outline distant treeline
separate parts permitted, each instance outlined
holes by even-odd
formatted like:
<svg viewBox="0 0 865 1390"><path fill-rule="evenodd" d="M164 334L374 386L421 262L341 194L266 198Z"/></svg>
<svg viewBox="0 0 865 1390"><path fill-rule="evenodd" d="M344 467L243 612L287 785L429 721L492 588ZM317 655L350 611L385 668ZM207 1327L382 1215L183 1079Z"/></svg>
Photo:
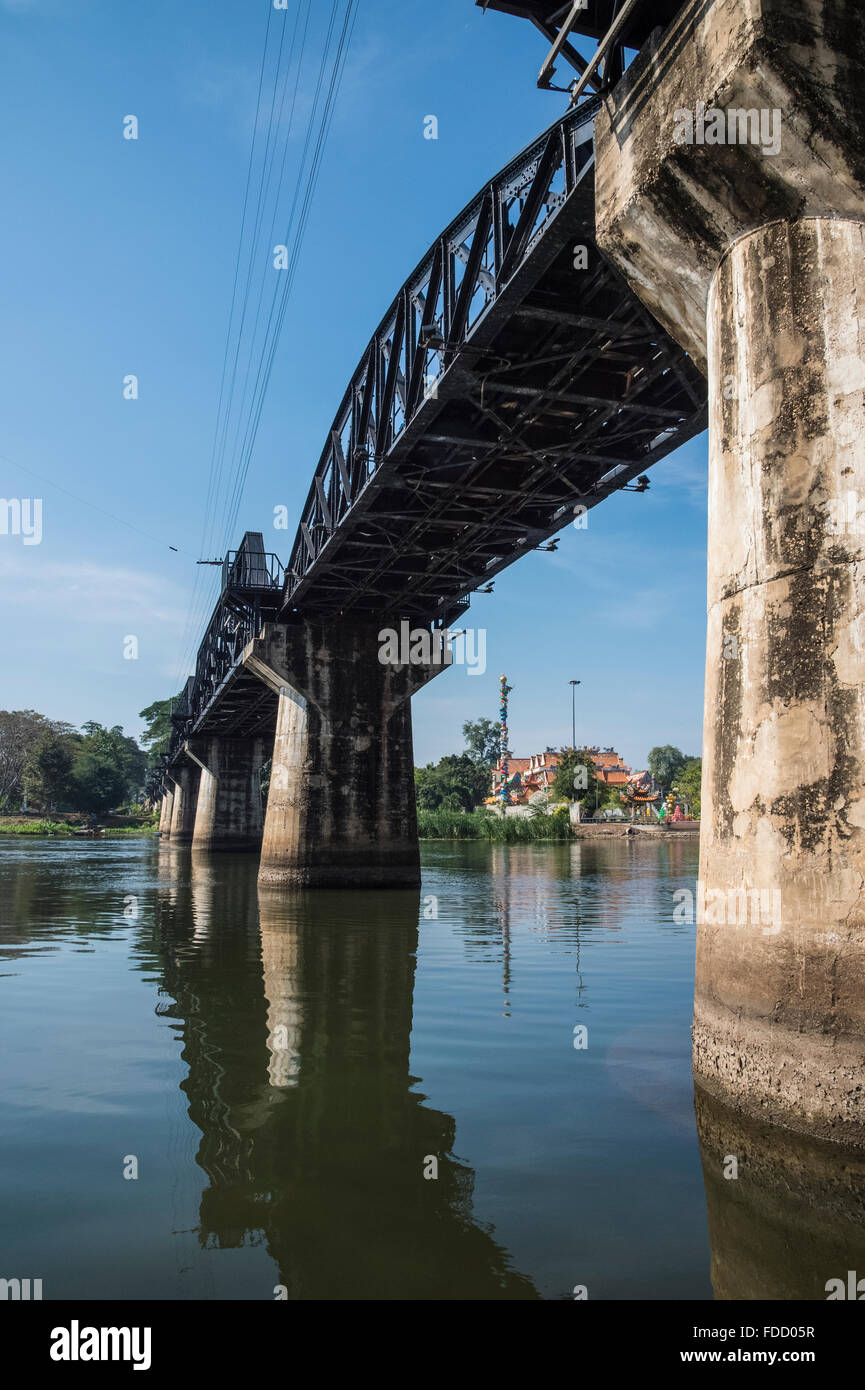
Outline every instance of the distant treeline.
<svg viewBox="0 0 865 1390"><path fill-rule="evenodd" d="M170 701L161 701L140 712L148 726L142 738L143 748L118 725L109 729L92 720L78 728L66 722L53 720L33 710L0 711L0 814L9 815L25 809L51 815L61 812L76 812L100 815L121 807L140 807L150 763L160 753L170 731Z"/></svg>

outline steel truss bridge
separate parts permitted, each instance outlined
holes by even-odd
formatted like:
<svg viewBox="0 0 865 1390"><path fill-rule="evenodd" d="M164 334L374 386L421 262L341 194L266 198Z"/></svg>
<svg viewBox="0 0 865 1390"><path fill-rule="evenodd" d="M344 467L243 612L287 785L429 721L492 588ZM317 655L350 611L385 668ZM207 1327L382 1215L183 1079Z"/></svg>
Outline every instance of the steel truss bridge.
<svg viewBox="0 0 865 1390"><path fill-rule="evenodd" d="M396 295L361 357L338 408L319 458L287 565L265 552L261 535L250 532L224 562L222 590L173 720L175 729L169 763L191 734L268 734L275 726L276 697L240 665L241 654L265 621L373 615L443 627L465 611L472 592L567 525L580 508L592 508L706 427L707 386L693 362L657 324L597 250L594 240L593 121L600 98L595 94L560 118L488 183L439 236ZM525 14L531 5L494 6Z"/></svg>

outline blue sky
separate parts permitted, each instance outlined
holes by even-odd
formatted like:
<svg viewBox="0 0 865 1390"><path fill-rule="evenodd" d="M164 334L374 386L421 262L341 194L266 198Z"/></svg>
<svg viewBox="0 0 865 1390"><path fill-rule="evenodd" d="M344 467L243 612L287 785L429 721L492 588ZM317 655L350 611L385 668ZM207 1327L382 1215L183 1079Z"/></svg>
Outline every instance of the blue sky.
<svg viewBox="0 0 865 1390"><path fill-rule="evenodd" d="M562 112L562 98L533 86L546 44L526 23L477 9L471 0L358 0L358 16L239 512L230 537L202 529L269 0L0 0L0 187L0 497L43 499L43 542L26 547L21 536L0 535L0 707L29 708L78 724L91 718L139 733L138 710L180 687L203 628L202 605L212 571L195 569L204 541L209 558L253 528L285 559L312 472L349 377L393 294L440 230L499 167ZM497 677L504 670L511 683L511 746L519 755L570 741L570 678L578 678L577 740L614 745L631 764L643 766L649 746L669 742L699 753L705 640L706 436L652 469L648 495L620 494L591 512L587 531L565 530L557 554L532 553L497 579L494 595L476 597L467 623L487 631L487 674L473 677L461 666L439 676L414 702L416 762L459 750L464 719L497 714ZM274 201L274 226L282 226L313 97L313 80L331 4L314 0L281 201ZM273 530L274 508L284 504L291 519L289 532ZM262 259L276 241L265 214L260 241ZM123 118L138 116L139 140L123 139ZM438 117L438 140L424 140L424 117ZM138 376L139 399L124 400L123 381ZM124 660L124 638L138 638L138 660ZM270 22L293 25L299 0Z"/></svg>

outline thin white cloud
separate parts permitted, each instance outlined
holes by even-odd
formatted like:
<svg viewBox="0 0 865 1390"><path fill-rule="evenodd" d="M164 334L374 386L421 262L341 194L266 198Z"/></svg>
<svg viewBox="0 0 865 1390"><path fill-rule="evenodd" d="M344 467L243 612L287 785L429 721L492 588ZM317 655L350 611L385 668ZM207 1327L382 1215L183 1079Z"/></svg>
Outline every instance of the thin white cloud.
<svg viewBox="0 0 865 1390"><path fill-rule="evenodd" d="M88 717L135 732L139 726L138 711L156 699L176 692L177 662L185 625L188 595L179 582L144 569L89 560L50 560L41 547L24 549L18 538L0 536L0 648L7 656L0 679L0 703L8 708L36 708L48 716L79 724ZM136 638L135 659L130 656L129 637Z"/></svg>
<svg viewBox="0 0 865 1390"><path fill-rule="evenodd" d="M178 585L146 571L89 562L68 563L43 560L36 547L3 555L4 547L21 544L15 537L0 537L0 623L5 618L14 619L25 609L30 615L41 610L54 627L60 622L74 624L112 624L139 621L173 629L182 629L185 620L186 602L184 590Z"/></svg>

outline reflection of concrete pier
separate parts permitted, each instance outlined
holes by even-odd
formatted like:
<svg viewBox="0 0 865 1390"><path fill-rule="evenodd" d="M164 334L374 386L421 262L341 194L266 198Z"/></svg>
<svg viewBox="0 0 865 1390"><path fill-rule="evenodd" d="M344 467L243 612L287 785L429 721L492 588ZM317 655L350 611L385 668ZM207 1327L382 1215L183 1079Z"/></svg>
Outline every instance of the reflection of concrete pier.
<svg viewBox="0 0 865 1390"><path fill-rule="evenodd" d="M536 1296L530 1281L510 1270L508 1255L472 1218L473 1171L453 1154L455 1127L452 1117L425 1104L409 1068L419 894L393 890L365 899L363 916L353 895L335 891L291 892L256 886L254 861L220 858L216 867L192 855L193 932L172 927L173 912L161 919L166 985L183 1023L189 1114L203 1134L196 1160L210 1180L200 1202L200 1243L227 1248L264 1240L291 1298L530 1298ZM438 1177L423 1176L431 1158L437 1162ZM251 1296L273 1297L271 1284Z"/></svg>
<svg viewBox="0 0 865 1390"><path fill-rule="evenodd" d="M267 1005L267 1045L270 1058L268 1065L268 1078L271 1086L278 1089L296 1086L300 1068L302 1025L302 1006L299 996L299 955L297 929L287 922L283 930L262 930L262 962L265 998Z"/></svg>
<svg viewBox="0 0 865 1390"><path fill-rule="evenodd" d="M707 1202L712 1257L711 1277L717 1300L826 1300L826 1283L835 1277L847 1281L847 1271L856 1269L859 1278L865 1277L865 1159L860 1151L848 1152L830 1144L756 1121L728 1108L697 1087L695 1101ZM731 1157L737 1160L738 1177L725 1177L723 1172L732 1170Z"/></svg>

